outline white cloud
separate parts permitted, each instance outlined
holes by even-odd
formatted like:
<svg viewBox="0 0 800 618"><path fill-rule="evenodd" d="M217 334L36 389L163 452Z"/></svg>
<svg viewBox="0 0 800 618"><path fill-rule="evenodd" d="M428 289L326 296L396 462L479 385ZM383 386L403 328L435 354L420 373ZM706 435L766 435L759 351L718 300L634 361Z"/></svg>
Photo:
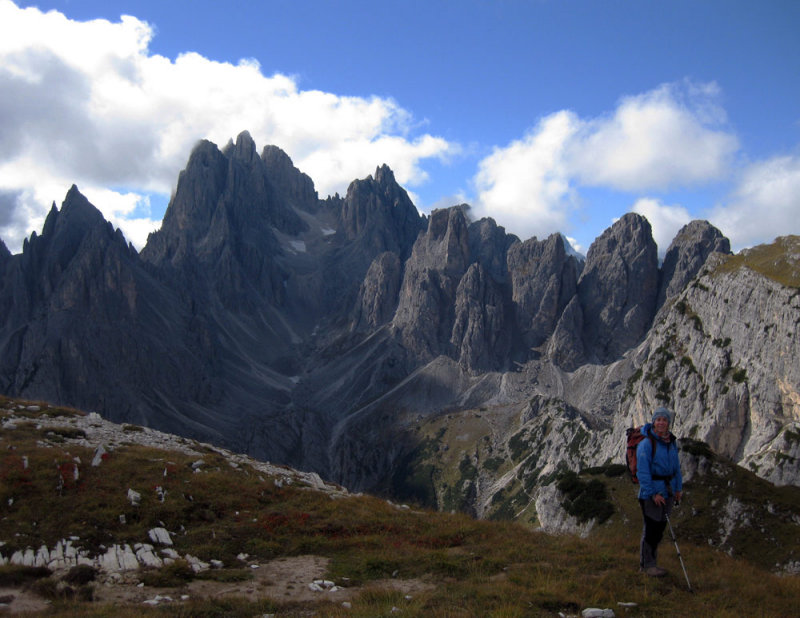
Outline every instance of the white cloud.
<svg viewBox="0 0 800 618"><path fill-rule="evenodd" d="M523 138L495 151L481 162L476 176L477 208L483 215L494 217L513 232L525 236L541 236L557 231L570 232L570 217L581 204L580 191L581 187L595 187L628 192L653 191L706 183L720 179L727 174L739 144L735 136L719 128L726 118L716 102L719 95L716 85L681 82L662 86L642 95L624 98L613 113L607 116L585 120L568 111L561 111L545 117ZM651 206L654 216L661 218L660 224L667 224L671 207Z"/></svg>
<svg viewBox="0 0 800 618"><path fill-rule="evenodd" d="M796 232L800 213L800 156L781 156L751 164L744 170L728 202L714 208L708 217L730 240L733 251L764 242L770 242L776 237Z"/></svg>
<svg viewBox="0 0 800 618"><path fill-rule="evenodd" d="M457 151L457 146L429 134L410 136L413 118L392 99L347 97L312 90L300 91L293 78L283 75L264 76L255 60L241 60L237 65L213 61L189 51L173 61L148 51L154 28L135 17L123 16L119 22L103 20L76 22L55 11L44 13L35 8L21 9L8 0L0 0L0 155L0 192L17 200L5 199L3 208L14 208L14 214L0 218L0 232L12 251L19 250L22 238L36 228L54 199L59 202L74 182L84 194L97 196L95 205L140 248L146 232L161 223L132 213L132 204L142 204L148 193L169 194L194 144L203 137L221 146L246 129L259 146L275 144L287 151L297 166L312 177L320 194L343 192L351 180L371 174L382 162L391 165L400 184L418 185L428 179L420 162L429 158L443 158Z"/></svg>
<svg viewBox="0 0 800 618"><path fill-rule="evenodd" d="M642 215L647 218L651 225L654 239L658 246L658 253L663 258L672 241L683 226L689 223L694 218L685 207L674 205L670 206L662 204L659 200L650 198L641 198L632 206L632 211Z"/></svg>
<svg viewBox="0 0 800 618"><path fill-rule="evenodd" d="M565 161L565 151L578 128L577 118L572 113L563 111L545 118L522 139L513 142L505 148L496 148L492 154L481 161L474 181L478 194L475 209L478 216L491 216L510 231L525 239L535 235L542 236L565 229L569 213L575 206L575 194L570 185L570 172Z"/></svg>
<svg viewBox="0 0 800 618"><path fill-rule="evenodd" d="M577 139L570 145L571 167L584 184L628 191L643 191L698 184L722 178L727 172L732 158L739 146L737 137L715 128L724 118L722 111L716 108L715 99L718 93L715 85L696 86L683 82L678 84L668 84L638 96L624 98L611 117L592 120L585 123Z"/></svg>

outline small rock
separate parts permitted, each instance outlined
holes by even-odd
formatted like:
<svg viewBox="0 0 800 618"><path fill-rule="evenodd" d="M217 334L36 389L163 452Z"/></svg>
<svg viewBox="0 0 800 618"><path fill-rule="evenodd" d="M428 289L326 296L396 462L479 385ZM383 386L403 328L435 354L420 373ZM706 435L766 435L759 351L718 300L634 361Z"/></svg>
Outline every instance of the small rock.
<svg viewBox="0 0 800 618"><path fill-rule="evenodd" d="M141 499L141 494L130 488L129 489L127 495L129 500L133 506L139 506Z"/></svg>
<svg viewBox="0 0 800 618"><path fill-rule="evenodd" d="M615 618L615 614L613 610L609 609L588 608L583 610L581 614L583 618Z"/></svg>
<svg viewBox="0 0 800 618"><path fill-rule="evenodd" d="M168 531L165 528L159 527L151 529L148 533L150 538L154 543L156 543L169 546L173 545L173 542Z"/></svg>

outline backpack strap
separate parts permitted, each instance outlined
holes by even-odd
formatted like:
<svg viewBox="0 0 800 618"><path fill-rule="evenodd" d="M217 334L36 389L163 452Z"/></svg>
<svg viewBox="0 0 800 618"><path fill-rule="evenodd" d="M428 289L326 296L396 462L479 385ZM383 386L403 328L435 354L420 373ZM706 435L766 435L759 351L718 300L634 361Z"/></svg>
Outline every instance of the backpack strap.
<svg viewBox="0 0 800 618"><path fill-rule="evenodd" d="M658 475L652 474L650 479L656 480L670 482L674 475ZM656 450L656 441L649 430L648 430L647 434L650 440L652 447L652 455L654 458ZM675 441L675 438L670 432L670 441L667 445L668 450Z"/></svg>

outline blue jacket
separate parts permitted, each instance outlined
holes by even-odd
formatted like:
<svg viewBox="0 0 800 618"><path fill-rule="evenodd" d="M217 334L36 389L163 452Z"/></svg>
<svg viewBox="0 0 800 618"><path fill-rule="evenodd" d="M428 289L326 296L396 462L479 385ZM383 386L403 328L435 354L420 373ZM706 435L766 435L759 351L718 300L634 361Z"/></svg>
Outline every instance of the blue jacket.
<svg viewBox="0 0 800 618"><path fill-rule="evenodd" d="M674 440L670 442L664 440L655 434L651 424L646 424L642 427L642 431L647 437L638 444L637 451L637 476L640 487L638 497L645 500L656 494L660 494L666 498L678 491L682 491L682 479L677 444ZM666 481L653 479L652 476L672 476L668 486ZM649 436L655 437L655 454L653 450L653 444Z"/></svg>

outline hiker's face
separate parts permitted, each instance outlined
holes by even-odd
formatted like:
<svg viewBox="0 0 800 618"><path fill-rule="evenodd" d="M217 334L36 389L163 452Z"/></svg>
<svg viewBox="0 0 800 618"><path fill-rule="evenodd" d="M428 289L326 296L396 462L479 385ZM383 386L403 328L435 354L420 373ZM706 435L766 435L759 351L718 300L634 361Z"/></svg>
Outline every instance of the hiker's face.
<svg viewBox="0 0 800 618"><path fill-rule="evenodd" d="M662 416L660 416L654 420L654 426L656 433L660 434L664 434L668 433L669 423L668 419Z"/></svg>

